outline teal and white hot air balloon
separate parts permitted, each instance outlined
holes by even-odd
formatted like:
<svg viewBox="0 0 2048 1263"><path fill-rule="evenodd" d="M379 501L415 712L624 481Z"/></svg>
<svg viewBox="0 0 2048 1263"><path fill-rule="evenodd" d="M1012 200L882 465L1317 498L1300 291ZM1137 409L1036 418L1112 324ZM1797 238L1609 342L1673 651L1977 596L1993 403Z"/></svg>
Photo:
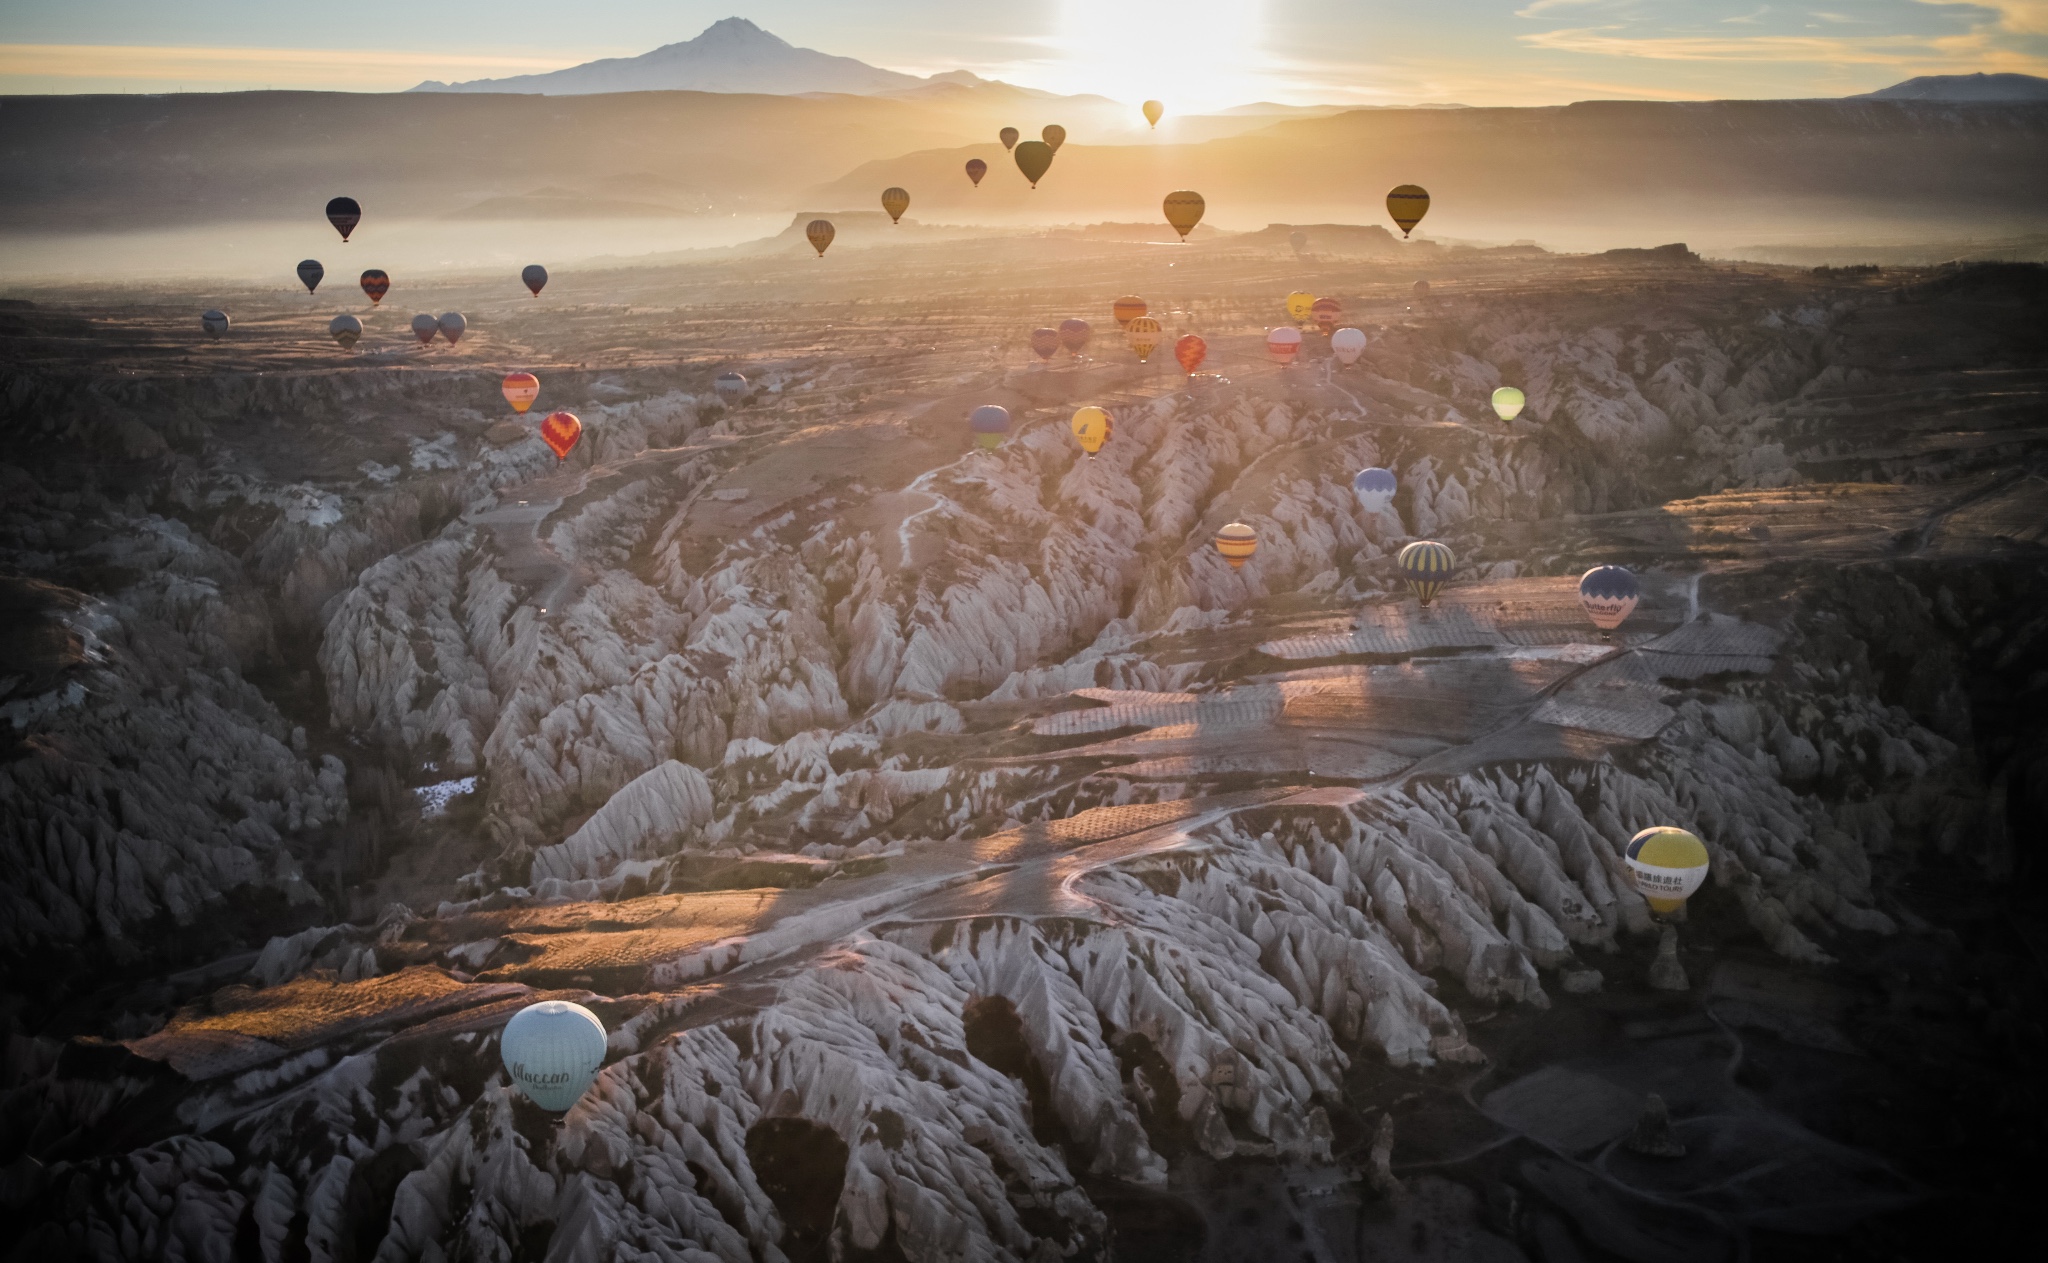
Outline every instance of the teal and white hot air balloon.
<svg viewBox="0 0 2048 1263"><path fill-rule="evenodd" d="M501 1056L512 1082L537 1105L550 1112L563 1113L573 1106L592 1082L606 1055L608 1037L599 1019L585 1007L565 1001L541 1001L519 1011L506 1025L501 1040Z"/></svg>

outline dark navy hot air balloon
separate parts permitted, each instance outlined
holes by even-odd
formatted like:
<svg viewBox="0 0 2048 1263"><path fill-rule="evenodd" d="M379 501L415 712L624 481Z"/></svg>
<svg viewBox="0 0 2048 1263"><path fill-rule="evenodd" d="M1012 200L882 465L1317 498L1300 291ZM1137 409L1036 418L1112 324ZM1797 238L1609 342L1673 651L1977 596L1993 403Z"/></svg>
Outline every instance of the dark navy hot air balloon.
<svg viewBox="0 0 2048 1263"><path fill-rule="evenodd" d="M318 260L306 259L298 264L296 270L298 277L310 293L314 292L324 276L324 267Z"/></svg>
<svg viewBox="0 0 2048 1263"><path fill-rule="evenodd" d="M354 198L343 196L331 199L325 206L326 216L346 243L362 217L361 207Z"/></svg>
<svg viewBox="0 0 2048 1263"><path fill-rule="evenodd" d="M1352 481L1353 490L1363 510L1370 515L1377 515L1388 508L1398 488L1396 476L1386 468L1370 467L1359 472Z"/></svg>
<svg viewBox="0 0 2048 1263"><path fill-rule="evenodd" d="M1581 602L1593 624L1604 633L1610 633L1621 625L1635 609L1640 599L1640 584L1634 573L1624 567L1613 565L1603 565L1588 570L1581 578L1579 588Z"/></svg>
<svg viewBox="0 0 2048 1263"><path fill-rule="evenodd" d="M1396 559L1398 568L1423 607L1427 608L1455 569L1455 559L1451 550L1439 541L1414 541L1403 548Z"/></svg>
<svg viewBox="0 0 2048 1263"><path fill-rule="evenodd" d="M1000 446L1010 426L1010 415L1006 409L997 405L983 405L973 410L969 418L970 428L980 446L990 449Z"/></svg>
<svg viewBox="0 0 2048 1263"><path fill-rule="evenodd" d="M536 298L549 280L547 270L541 264L528 265L522 270L521 279Z"/></svg>

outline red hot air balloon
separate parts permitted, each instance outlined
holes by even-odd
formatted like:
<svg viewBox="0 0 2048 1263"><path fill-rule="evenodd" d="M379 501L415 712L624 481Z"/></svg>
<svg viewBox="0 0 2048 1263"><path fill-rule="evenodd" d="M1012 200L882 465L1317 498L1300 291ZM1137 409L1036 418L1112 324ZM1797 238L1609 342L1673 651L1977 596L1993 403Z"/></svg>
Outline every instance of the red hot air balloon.
<svg viewBox="0 0 2048 1263"><path fill-rule="evenodd" d="M558 411L548 415L541 424L540 435L561 461L565 460L570 451L577 445L583 429L579 418L567 411Z"/></svg>
<svg viewBox="0 0 2048 1263"><path fill-rule="evenodd" d="M1174 349L1175 357L1188 375L1192 376L1206 358L1206 341L1198 335L1190 333L1177 340Z"/></svg>
<svg viewBox="0 0 2048 1263"><path fill-rule="evenodd" d="M331 199L326 205L325 210L326 216L332 225L340 234L345 243L361 220L362 214L360 206L353 198L343 196Z"/></svg>
<svg viewBox="0 0 2048 1263"><path fill-rule="evenodd" d="M1030 335L1030 346L1033 352L1043 360L1050 361L1060 348L1060 334L1056 329L1041 327L1032 331Z"/></svg>
<svg viewBox="0 0 2048 1263"><path fill-rule="evenodd" d="M371 269L363 272L360 278L360 284L363 291L370 299L374 305L379 303L390 288L390 279L387 273L379 269Z"/></svg>
<svg viewBox="0 0 2048 1263"><path fill-rule="evenodd" d="M986 162L978 158L974 158L967 161L965 165L966 173L974 185L978 186L988 169Z"/></svg>
<svg viewBox="0 0 2048 1263"><path fill-rule="evenodd" d="M1267 349L1269 356L1273 361L1282 365L1292 364L1301 347L1302 337L1300 330L1282 325L1271 330L1267 338Z"/></svg>
<svg viewBox="0 0 2048 1263"><path fill-rule="evenodd" d="M1340 301L1332 297L1323 297L1315 300L1311 309L1312 315L1319 331L1328 336L1335 330L1337 318L1342 314L1342 306Z"/></svg>
<svg viewBox="0 0 2048 1263"><path fill-rule="evenodd" d="M415 316L411 322L412 331L422 345L431 343L439 331L439 322L430 314L422 313Z"/></svg>
<svg viewBox="0 0 2048 1263"><path fill-rule="evenodd" d="M1131 320L1146 314L1148 309L1145 300L1136 296L1126 295L1113 301L1112 313L1120 328L1127 328Z"/></svg>
<svg viewBox="0 0 2048 1263"><path fill-rule="evenodd" d="M1086 347L1092 334L1092 329L1087 321L1076 318L1071 318L1062 321L1058 328L1058 333L1061 346L1071 354L1078 358Z"/></svg>
<svg viewBox="0 0 2048 1263"><path fill-rule="evenodd" d="M506 400L520 414L526 413L537 397L541 384L535 375L522 371L516 371L504 377L501 389Z"/></svg>
<svg viewBox="0 0 2048 1263"><path fill-rule="evenodd" d="M999 133L999 138L1007 151L1013 149L1019 139L1020 133L1015 127L1003 127Z"/></svg>

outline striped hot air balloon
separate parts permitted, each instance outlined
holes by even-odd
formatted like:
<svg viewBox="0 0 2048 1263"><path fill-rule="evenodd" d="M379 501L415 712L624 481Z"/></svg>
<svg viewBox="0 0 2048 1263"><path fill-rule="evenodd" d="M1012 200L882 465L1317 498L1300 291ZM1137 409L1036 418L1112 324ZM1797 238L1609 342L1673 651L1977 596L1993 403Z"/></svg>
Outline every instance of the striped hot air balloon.
<svg viewBox="0 0 2048 1263"><path fill-rule="evenodd" d="M991 450L1000 446L1010 427L1011 419L1009 412L1001 406L991 404L978 407L972 411L969 417L970 428L980 446Z"/></svg>
<svg viewBox="0 0 2048 1263"><path fill-rule="evenodd" d="M379 304L390 288L390 279L387 273L380 269L370 269L363 272L358 280L363 291L370 299L374 305Z"/></svg>
<svg viewBox="0 0 2048 1263"><path fill-rule="evenodd" d="M351 350L363 334L364 328L360 320L355 316L344 313L333 318L328 327L330 335L344 350Z"/></svg>
<svg viewBox="0 0 2048 1263"><path fill-rule="evenodd" d="M565 460L570 451L577 445L583 428L579 418L571 412L558 411L547 415L540 428L540 435L545 443L554 451L559 460Z"/></svg>
<svg viewBox="0 0 2048 1263"><path fill-rule="evenodd" d="M1386 206L1391 219L1399 226L1405 238L1428 212L1430 205L1430 195L1418 185L1402 184L1389 191L1386 197Z"/></svg>
<svg viewBox="0 0 2048 1263"><path fill-rule="evenodd" d="M516 412L523 415L528 411L537 397L540 387L539 379L529 372L515 371L504 378L501 387L502 394Z"/></svg>
<svg viewBox="0 0 2048 1263"><path fill-rule="evenodd" d="M1328 336L1332 334L1335 328L1337 319L1342 313L1342 303L1333 297L1319 297L1312 304L1311 315L1319 331Z"/></svg>
<svg viewBox="0 0 2048 1263"><path fill-rule="evenodd" d="M1159 321L1148 316L1139 316L1132 319L1125 328L1127 342L1142 362L1149 362L1149 356L1158 345L1163 335L1163 329Z"/></svg>
<svg viewBox="0 0 2048 1263"><path fill-rule="evenodd" d="M1579 592L1581 603L1593 624L1604 633L1611 633L1625 621L1637 606L1640 596L1640 584L1635 574L1622 566L1603 565L1587 570L1579 582Z"/></svg>
<svg viewBox="0 0 2048 1263"><path fill-rule="evenodd" d="M1147 314L1148 308L1144 299L1133 295L1125 295L1114 300L1112 307L1113 316L1120 328L1127 329L1132 320Z"/></svg>
<svg viewBox="0 0 2048 1263"><path fill-rule="evenodd" d="M1397 556L1397 567L1423 607L1428 607L1456 568L1454 554L1447 546L1437 541L1424 540L1408 543Z"/></svg>
<svg viewBox="0 0 2048 1263"><path fill-rule="evenodd" d="M1177 340L1174 347L1176 359L1191 378L1206 358L1206 341L1197 334L1189 333Z"/></svg>
<svg viewBox="0 0 2048 1263"><path fill-rule="evenodd" d="M836 235L834 225L828 220L820 218L810 221L806 228L806 237L817 253L821 259Z"/></svg>
<svg viewBox="0 0 2048 1263"><path fill-rule="evenodd" d="M1690 832L1671 826L1654 826L1638 832L1625 847L1625 859L1635 886L1645 897L1654 913L1673 914L1682 909L1687 899L1700 888L1709 872L1710 856L1701 840Z"/></svg>
<svg viewBox="0 0 2048 1263"><path fill-rule="evenodd" d="M1398 488L1396 476L1389 470L1379 467L1369 467L1359 472L1352 481L1352 487L1363 511L1370 515L1378 515L1389 507Z"/></svg>
<svg viewBox="0 0 2048 1263"><path fill-rule="evenodd" d="M1257 536L1252 527L1240 522L1231 522L1220 528L1214 537L1214 547L1233 569L1240 569L1257 551Z"/></svg>
<svg viewBox="0 0 2048 1263"><path fill-rule="evenodd" d="M908 209L910 198L906 190L893 186L884 190L881 195L881 204L892 220L892 224L899 223L903 213Z"/></svg>

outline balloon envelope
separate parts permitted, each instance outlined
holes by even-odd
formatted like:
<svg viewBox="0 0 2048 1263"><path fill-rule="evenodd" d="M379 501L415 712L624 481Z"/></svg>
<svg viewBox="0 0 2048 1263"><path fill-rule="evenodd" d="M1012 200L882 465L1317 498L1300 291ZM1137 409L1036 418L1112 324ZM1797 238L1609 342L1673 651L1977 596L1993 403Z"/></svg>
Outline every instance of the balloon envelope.
<svg viewBox="0 0 2048 1263"><path fill-rule="evenodd" d="M581 420L572 413L565 411L558 411L548 415L541 424L540 436L555 453L559 460L564 459L579 441L582 430Z"/></svg>
<svg viewBox="0 0 2048 1263"><path fill-rule="evenodd" d="M969 418L970 428L981 446L992 449L1000 445L1010 426L1010 415L1006 409L997 405L982 405L971 412Z"/></svg>
<svg viewBox="0 0 2048 1263"><path fill-rule="evenodd" d="M1006 150L1013 149L1017 143L1021 133L1015 127L1003 127L999 133L999 138Z"/></svg>
<svg viewBox="0 0 2048 1263"><path fill-rule="evenodd" d="M1402 184L1391 190L1386 197L1386 206L1391 219L1401 228L1405 238L1427 213L1430 205L1430 195L1418 185Z"/></svg>
<svg viewBox="0 0 2048 1263"><path fill-rule="evenodd" d="M1056 124L1051 124L1042 129L1041 135L1043 142L1055 153L1062 147L1067 135L1065 128Z"/></svg>
<svg viewBox="0 0 2048 1263"><path fill-rule="evenodd" d="M1290 233L1289 242L1292 249L1297 255L1305 253L1309 244L1309 238L1305 232L1297 230Z"/></svg>
<svg viewBox="0 0 2048 1263"><path fill-rule="evenodd" d="M1149 125L1156 128L1157 123L1163 115L1164 109L1163 104L1156 100L1149 100L1143 103L1142 111L1147 120Z"/></svg>
<svg viewBox="0 0 2048 1263"><path fill-rule="evenodd" d="M1035 188L1036 184L1048 171L1053 159L1054 151L1050 145L1039 141L1025 141L1016 146L1014 153L1017 166Z"/></svg>
<svg viewBox="0 0 2048 1263"><path fill-rule="evenodd" d="M1451 550L1440 542L1424 540L1410 543L1397 556L1397 567L1425 609L1430 604L1455 568L1455 559Z"/></svg>
<svg viewBox="0 0 2048 1263"><path fill-rule="evenodd" d="M835 237L836 230L830 221L823 219L814 219L806 226L806 237L821 258Z"/></svg>
<svg viewBox="0 0 2048 1263"><path fill-rule="evenodd" d="M974 185L978 186L988 169L986 162L978 158L967 160L965 168L967 174Z"/></svg>
<svg viewBox="0 0 2048 1263"><path fill-rule="evenodd" d="M1198 335L1192 333L1182 336L1175 344L1175 355L1185 372L1191 376L1206 359L1206 342Z"/></svg>
<svg viewBox="0 0 2048 1263"><path fill-rule="evenodd" d="M1073 415L1069 425L1079 444L1092 459L1112 435L1112 417L1106 410L1095 406L1084 406Z"/></svg>
<svg viewBox="0 0 2048 1263"><path fill-rule="evenodd" d="M324 267L318 260L308 259L301 261L296 267L297 276L310 293L314 292L324 277Z"/></svg>
<svg viewBox="0 0 2048 1263"><path fill-rule="evenodd" d="M910 199L907 190L893 186L884 190L881 196L881 204L894 223L900 222L901 215L908 209Z"/></svg>
<svg viewBox="0 0 2048 1263"><path fill-rule="evenodd" d="M360 222L362 213L359 204L352 198L343 196L331 199L326 205L325 210L326 216L345 242L349 239L351 233Z"/></svg>
<svg viewBox="0 0 2048 1263"><path fill-rule="evenodd" d="M1319 329L1327 335L1333 332L1337 318L1341 315L1342 309L1341 302L1333 297L1319 297L1312 303L1311 314Z"/></svg>
<svg viewBox="0 0 2048 1263"><path fill-rule="evenodd" d="M1491 403L1498 416L1505 422L1513 421L1524 408L1526 401L1525 394L1520 389L1510 386L1504 386L1495 390L1491 397Z"/></svg>
<svg viewBox="0 0 2048 1263"><path fill-rule="evenodd" d="M1588 570L1581 578L1579 588L1581 604L1596 627L1603 631L1612 631L1628 618L1638 604L1640 597L1640 585L1636 575L1622 566L1603 565Z"/></svg>
<svg viewBox="0 0 2048 1263"><path fill-rule="evenodd" d="M1391 471L1380 467L1370 467L1359 472L1352 481L1352 487L1362 509L1369 515L1376 515L1388 509L1398 488L1397 479Z"/></svg>
<svg viewBox="0 0 2048 1263"><path fill-rule="evenodd" d="M1060 348L1060 336L1058 330L1048 327L1041 327L1033 330L1029 336L1030 349L1043 360L1049 361Z"/></svg>
<svg viewBox="0 0 2048 1263"><path fill-rule="evenodd" d="M1087 321L1076 318L1070 318L1062 321L1058 327L1058 336L1061 347L1076 356L1080 355L1087 345L1092 335L1092 328Z"/></svg>
<svg viewBox="0 0 2048 1263"><path fill-rule="evenodd" d="M1142 362L1149 362L1149 356L1161 340L1163 329L1157 320L1148 316L1138 316L1130 321L1126 327L1127 342Z"/></svg>
<svg viewBox="0 0 2048 1263"><path fill-rule="evenodd" d="M522 371L516 371L503 378L501 390L508 403L520 414L526 413L537 397L541 384L535 375Z"/></svg>
<svg viewBox="0 0 2048 1263"><path fill-rule="evenodd" d="M373 305L380 303L383 296L389 291L390 281L388 274L380 269L370 269L362 272L359 282L363 291L371 300Z"/></svg>
<svg viewBox="0 0 2048 1263"><path fill-rule="evenodd" d="M737 400L747 395L749 386L747 379L741 374L731 371L718 374L714 381L714 389L721 398L730 401Z"/></svg>
<svg viewBox="0 0 2048 1263"><path fill-rule="evenodd" d="M1120 328L1127 328L1133 319L1145 315L1148 309L1145 300L1136 296L1126 295L1113 301L1112 313Z"/></svg>
<svg viewBox="0 0 2048 1263"><path fill-rule="evenodd" d="M346 350L352 349L363 333L362 322L356 317L349 314L336 315L329 325L330 336Z"/></svg>
<svg viewBox="0 0 2048 1263"><path fill-rule="evenodd" d="M1654 912L1675 913L1690 895L1699 889L1709 872L1710 856L1700 839L1690 832L1670 826L1654 826L1638 832L1625 847L1625 859L1635 886L1645 896Z"/></svg>
<svg viewBox="0 0 2048 1263"><path fill-rule="evenodd" d="M1166 219L1184 241L1190 231L1198 225L1205 211L1205 202L1200 194L1188 189L1169 193L1163 201L1163 210Z"/></svg>
<svg viewBox="0 0 2048 1263"><path fill-rule="evenodd" d="M431 342L440 330L437 319L431 314L421 313L411 319L411 329L415 336L423 345Z"/></svg>
<svg viewBox="0 0 2048 1263"><path fill-rule="evenodd" d="M1233 569L1241 569L1245 562L1255 554L1257 547L1257 537L1254 529L1241 522L1232 522L1219 529L1213 540L1216 551L1223 556Z"/></svg>
<svg viewBox="0 0 2048 1263"><path fill-rule="evenodd" d="M1418 298L1427 296L1430 291L1430 283L1426 280L1417 280L1412 287L1412 293Z"/></svg>
<svg viewBox="0 0 2048 1263"><path fill-rule="evenodd" d="M442 314L438 319L439 333L452 345L457 344L467 329L466 318L459 312L450 311Z"/></svg>
<svg viewBox="0 0 2048 1263"><path fill-rule="evenodd" d="M1302 341L1302 333L1297 329L1284 326L1272 329L1267 336L1267 350L1270 358L1281 365L1291 364L1298 354Z"/></svg>
<svg viewBox="0 0 2048 1263"><path fill-rule="evenodd" d="M601 1022L585 1007L564 1001L542 1001L522 1009L507 1023L501 1038L501 1057L513 1084L542 1109L560 1114L573 1106L593 1081L607 1051L607 1035Z"/></svg>
<svg viewBox="0 0 2048 1263"><path fill-rule="evenodd" d="M521 280L534 296L538 296L549 280L547 269L538 263L525 266L521 273Z"/></svg>
<svg viewBox="0 0 2048 1263"><path fill-rule="evenodd" d="M1284 309L1289 318L1299 323L1310 319L1316 296L1305 291L1295 291L1288 294L1284 300Z"/></svg>
<svg viewBox="0 0 2048 1263"><path fill-rule="evenodd" d="M229 327L229 317L223 312L217 309L210 309L202 313L201 322L203 331L210 336L217 338L225 335Z"/></svg>
<svg viewBox="0 0 2048 1263"><path fill-rule="evenodd" d="M1367 347L1367 335L1359 329L1347 327L1335 331L1331 336L1331 346L1334 357L1341 363L1348 366L1356 362Z"/></svg>

